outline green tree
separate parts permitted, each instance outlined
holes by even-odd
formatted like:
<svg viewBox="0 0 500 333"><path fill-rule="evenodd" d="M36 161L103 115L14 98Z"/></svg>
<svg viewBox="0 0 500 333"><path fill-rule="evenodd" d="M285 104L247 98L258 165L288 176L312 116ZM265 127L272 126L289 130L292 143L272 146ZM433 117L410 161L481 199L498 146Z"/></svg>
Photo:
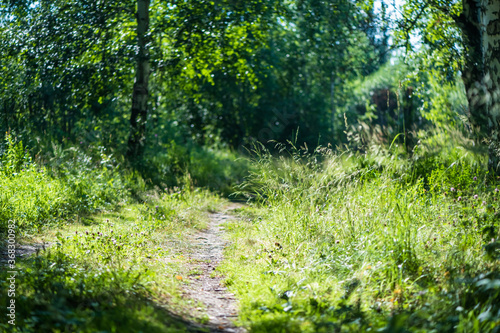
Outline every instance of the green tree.
<svg viewBox="0 0 500 333"><path fill-rule="evenodd" d="M127 103L127 91L130 85L132 56L131 43L131 29L127 19L134 12L130 2L116 1L43 1L1 1L0 6L0 46L2 54L0 61L0 83L3 88L0 92L0 126L5 130L12 128L34 136L42 134L55 139L92 140L97 138L105 143L118 141L126 127L120 126L122 104ZM116 137L111 138L104 133L119 133Z"/></svg>
<svg viewBox="0 0 500 333"><path fill-rule="evenodd" d="M244 57L260 43L273 14L279 9L281 2L277 0L257 1L146 1L75 1L20 0L0 2L0 47L4 55L0 68L2 90L0 100L2 127L23 129L38 134L39 128L58 139L88 137L102 141L112 132L117 137L110 142L126 143L128 133L127 154L129 158L140 157L144 148L150 113L152 97L159 101L160 92L153 89L166 88L173 97L176 93L160 82L164 74L177 77L177 85L195 99L199 84L207 82L213 84L212 73L223 66L233 71L241 81L254 81L252 69ZM128 114L130 122L128 127L124 121Z"/></svg>
<svg viewBox="0 0 500 333"><path fill-rule="evenodd" d="M376 36L377 22L370 23L368 9L347 1L292 1L279 11L268 10L252 20L252 25L244 27L239 24L228 29L225 38L213 44L230 43L240 35L246 39L246 48L232 48L221 53L219 62L210 61L212 70L210 80L193 75L189 86L181 85L183 73L170 79L169 86L182 86L171 99L177 98L176 108L187 126L186 130L200 143L220 135L222 141L236 147L255 140L266 142L270 140L284 141L293 137L299 127L298 140L315 146L321 137L323 143L341 140L343 117L339 117L348 92L344 83L355 77L369 73L378 67L379 62L375 44L379 42ZM191 68L182 60L177 65L182 68ZM195 93L188 92L195 86ZM196 11L190 17L200 15ZM233 64L244 64L240 68ZM368 38L368 29L372 37Z"/></svg>

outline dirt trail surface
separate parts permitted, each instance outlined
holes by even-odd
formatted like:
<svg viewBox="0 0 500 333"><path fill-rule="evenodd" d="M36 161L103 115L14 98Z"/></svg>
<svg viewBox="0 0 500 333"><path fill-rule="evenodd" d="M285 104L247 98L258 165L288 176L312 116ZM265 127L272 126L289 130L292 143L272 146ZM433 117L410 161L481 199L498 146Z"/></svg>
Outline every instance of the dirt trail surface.
<svg viewBox="0 0 500 333"><path fill-rule="evenodd" d="M15 250L16 260L29 257L29 256L38 251L44 250L50 246L50 243L36 243L29 245L22 245L15 243ZM7 265L9 259L8 255L8 251L7 244L0 249L0 266Z"/></svg>
<svg viewBox="0 0 500 333"><path fill-rule="evenodd" d="M211 332L235 332L239 333L246 332L243 328L237 327L232 323L237 317L237 303L234 297L222 283L223 277L219 276L215 270L223 258L223 251L227 242L222 237L224 232L223 223L227 221L235 218L230 211L242 206L235 203L225 207L224 211L220 213L211 213L207 229L194 235L193 243L197 245L194 252L191 256L192 262L190 269L192 273L190 279L190 283L185 288L185 294L192 299L205 305L209 321L207 325Z"/></svg>

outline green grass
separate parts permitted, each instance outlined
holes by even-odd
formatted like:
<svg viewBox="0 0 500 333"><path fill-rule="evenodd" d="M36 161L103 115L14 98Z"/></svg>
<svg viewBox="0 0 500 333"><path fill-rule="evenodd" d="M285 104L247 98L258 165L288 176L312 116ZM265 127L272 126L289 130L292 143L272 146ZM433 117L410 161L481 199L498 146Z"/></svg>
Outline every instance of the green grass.
<svg viewBox="0 0 500 333"><path fill-rule="evenodd" d="M226 225L232 243L226 249L226 259L215 274L226 274L225 283L238 297L241 309L239 323L254 332L499 332L500 323L500 180L486 172L484 153L472 150L469 140L450 132L424 136L409 157L394 143L389 147L370 145L366 154L352 151L336 152L322 147L310 153L306 148L279 146L279 156L257 147L254 160L233 164L236 155L225 152L189 152L191 169L178 173L177 185L147 191L146 182L136 173L120 169L118 163L100 147L88 155L75 148L64 149L55 146L45 167L33 163L23 145L7 137L6 147L0 156L0 231L5 233L7 220L15 220L19 242L50 242L49 249L17 263L16 300L16 327L1 323L0 329L16 332L177 332L200 329L194 323L206 323L207 318L192 301L181 296L181 286L201 273L189 268L191 246L188 235L206 227L207 212L218 210L224 201L218 196L196 187L200 178L225 193L246 169L251 171L237 194L249 198L250 206L237 210L242 219ZM3 291L7 289L6 272L1 272L0 279ZM0 297L2 305L9 300L4 292ZM217 155L211 163L202 163Z"/></svg>
<svg viewBox="0 0 500 333"><path fill-rule="evenodd" d="M0 145L0 234L6 235L8 222L13 221L16 226L16 242L21 243L47 243L47 249L16 263L16 327L1 321L0 331L25 332L168 332L199 331L197 324L208 321L203 312L193 310L197 305L181 295L181 286L196 276L196 272L187 270L191 250L189 235L206 227L207 212L216 210L224 202L216 195L196 187L187 170L178 181L181 186L158 187L161 182L150 184L136 171L124 168L104 147L90 146L85 151L78 147L64 147L54 144L44 150L34 162L24 145L7 133L5 145ZM209 174L212 170L226 168L215 164L222 161L218 159L211 164L200 162L195 171ZM0 273L2 290L7 290L7 271ZM0 303L7 304L10 298L7 293L1 293ZM2 237L0 249L6 248L7 237ZM209 188L213 181L208 177L204 177ZM226 158L230 166L233 155ZM213 178L222 173L214 171Z"/></svg>
<svg viewBox="0 0 500 333"><path fill-rule="evenodd" d="M204 317L194 318L191 314L192 304L182 297L180 286L190 273L186 266L190 246L187 236L196 230L204 228L207 212L216 209L222 202L219 198L205 191L198 190L191 192L171 191L163 194L153 193L145 194L145 203L124 205L117 211L103 212L92 215L80 223L69 223L59 229L51 229L37 235L38 239L52 244L49 248L26 260L19 261L16 270L20 271L16 279L16 327L4 322L0 323L2 329L12 332L177 332L201 330L192 324L203 321ZM2 290L7 290L6 272L1 272ZM2 305L9 301L7 293L2 293L0 297Z"/></svg>
<svg viewBox="0 0 500 333"><path fill-rule="evenodd" d="M360 332L371 331L398 332L497 332L500 324L500 248L499 181L481 169L481 158L459 147L436 154L423 144L410 159L392 150L364 155L347 152L340 154L324 149L312 153L292 147L288 157L277 158L262 150L256 150L256 170L242 187L255 204L241 212L245 218L228 226L233 244L226 252L228 259L221 270L227 275L226 284L236 293L241 305L240 321L253 332Z"/></svg>
<svg viewBox="0 0 500 333"><path fill-rule="evenodd" d="M75 148L64 149L54 145L50 160L44 165L33 161L28 150L23 146L22 142L15 141L10 134L6 135L6 143L0 153L0 235L7 231L7 221L15 219L19 236L27 236L36 234L46 228L51 228L63 222L70 220L75 220L82 215L94 213L105 209L109 209L131 201L131 188L145 190L141 177L126 170L121 170L118 164L112 160L112 156L105 154L105 149L100 147L96 157L92 157L84 152Z"/></svg>

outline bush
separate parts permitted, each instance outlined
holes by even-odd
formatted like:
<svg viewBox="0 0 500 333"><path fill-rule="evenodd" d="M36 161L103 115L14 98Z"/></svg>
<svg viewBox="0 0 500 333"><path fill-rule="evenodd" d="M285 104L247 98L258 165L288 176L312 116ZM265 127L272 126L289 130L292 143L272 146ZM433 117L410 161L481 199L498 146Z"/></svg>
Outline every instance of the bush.
<svg viewBox="0 0 500 333"><path fill-rule="evenodd" d="M148 154L140 168L145 179L150 180L152 184L159 186L162 188L166 187L191 185L208 189L219 192L226 196L235 191L235 185L242 182L250 167L247 160L237 153L226 148L214 147L212 148L193 145L187 147L181 146L172 141L168 144L162 146L162 148Z"/></svg>
<svg viewBox="0 0 500 333"><path fill-rule="evenodd" d="M130 195L125 178L121 173L117 163L101 148L98 160L75 148L63 148L53 145L53 154L46 166L39 165L33 162L28 151L23 145L21 141L17 142L11 135L7 134L6 143L1 151L0 160L0 232L6 231L7 220L15 220L20 229L26 231L32 231L37 230L46 225L69 218L74 215L94 212L103 209L110 208L117 203L127 199Z"/></svg>

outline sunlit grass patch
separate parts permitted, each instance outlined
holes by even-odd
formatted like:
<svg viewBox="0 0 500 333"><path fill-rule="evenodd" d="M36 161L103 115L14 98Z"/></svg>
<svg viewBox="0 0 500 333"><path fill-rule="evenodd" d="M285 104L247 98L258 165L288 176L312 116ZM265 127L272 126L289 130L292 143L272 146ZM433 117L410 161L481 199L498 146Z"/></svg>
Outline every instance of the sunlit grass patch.
<svg viewBox="0 0 500 333"><path fill-rule="evenodd" d="M7 133L5 148L0 154L0 234L6 232L6 224L8 220L15 220L18 236L33 236L38 233L67 221L79 220L89 214L108 209L112 209L118 205L127 203L130 199L130 184L126 179L129 172L119 170L113 163L111 155L106 155L103 148L98 158L94 159L85 153L74 148L64 149L55 147L51 162L44 165L33 161L28 150L20 141L16 141L11 135ZM140 184L142 179L137 178L133 181Z"/></svg>
<svg viewBox="0 0 500 333"><path fill-rule="evenodd" d="M319 150L313 153L292 148L289 157L276 158L260 150L255 161L256 169L243 187L254 201L254 209L241 210L244 219L226 228L232 233L233 246L227 250L228 260L221 270L227 275L226 284L239 296L242 311L239 319L255 332L297 332L395 330L404 328L413 331L469 329L476 332L489 331L499 323L498 308L495 304L500 300L500 287L494 287L499 275L500 206L497 200L499 182L477 166L473 160L461 154L429 157L425 154L399 160L387 152L374 156L348 152L340 154L327 150ZM488 284L489 294L482 293Z"/></svg>
<svg viewBox="0 0 500 333"><path fill-rule="evenodd" d="M72 332L76 331L87 332L104 331L131 332L182 332L188 330L198 330L193 323L204 321L204 316L194 318L191 305L182 295L180 289L184 281L176 277L188 276L187 257L190 247L186 237L203 227L203 217L208 209L214 209L222 202L216 197L202 191L160 194L142 204L123 205L119 211L108 211L90 216L94 222L90 224L72 223L65 225L59 230L49 230L38 237L51 245L47 251L43 251L24 261L20 261L18 268L16 308L17 328L24 333L56 330ZM7 300L7 294L1 294L2 299Z"/></svg>

